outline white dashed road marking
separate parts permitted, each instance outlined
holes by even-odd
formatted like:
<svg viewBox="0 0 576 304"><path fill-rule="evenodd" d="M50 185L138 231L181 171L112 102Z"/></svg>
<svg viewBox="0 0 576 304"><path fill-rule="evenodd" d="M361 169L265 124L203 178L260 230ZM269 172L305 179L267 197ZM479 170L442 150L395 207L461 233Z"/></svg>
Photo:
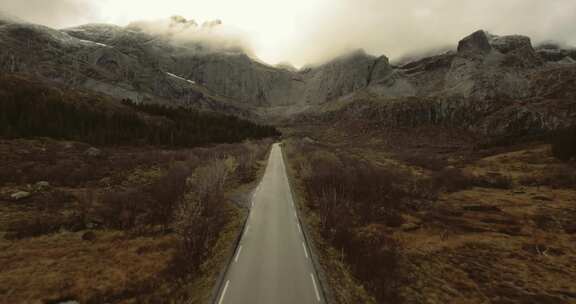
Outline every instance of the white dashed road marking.
<svg viewBox="0 0 576 304"><path fill-rule="evenodd" d="M314 277L312 273L310 273L310 275L314 288L317 300L319 302L321 301L319 293Z"/></svg>
<svg viewBox="0 0 576 304"><path fill-rule="evenodd" d="M220 299L218 303L221 304L222 304L224 298L230 282L229 279L226 283L222 293Z"/></svg>
<svg viewBox="0 0 576 304"><path fill-rule="evenodd" d="M235 262L238 262L239 257L242 250L242 245L240 245L240 246L235 257Z"/></svg>

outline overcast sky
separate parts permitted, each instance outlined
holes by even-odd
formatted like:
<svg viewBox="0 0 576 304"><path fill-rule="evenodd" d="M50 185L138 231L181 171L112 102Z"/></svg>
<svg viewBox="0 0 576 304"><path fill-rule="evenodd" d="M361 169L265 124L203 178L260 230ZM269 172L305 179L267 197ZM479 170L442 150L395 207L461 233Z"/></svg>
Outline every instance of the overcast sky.
<svg viewBox="0 0 576 304"><path fill-rule="evenodd" d="M124 25L136 20L165 18L174 15L179 15L202 22L207 20L220 19L250 45L256 55L268 63L290 62L298 66L325 60L349 50L362 48L375 55L384 54L394 59L410 53L446 46L454 46L458 40L477 29L485 29L497 34L523 34L531 36L536 42L546 40L557 40L576 45L576 0L404 0L400 1L382 0L165 0L158 1L148 0L0 0L0 10L29 21L60 28L91 22L104 22Z"/></svg>

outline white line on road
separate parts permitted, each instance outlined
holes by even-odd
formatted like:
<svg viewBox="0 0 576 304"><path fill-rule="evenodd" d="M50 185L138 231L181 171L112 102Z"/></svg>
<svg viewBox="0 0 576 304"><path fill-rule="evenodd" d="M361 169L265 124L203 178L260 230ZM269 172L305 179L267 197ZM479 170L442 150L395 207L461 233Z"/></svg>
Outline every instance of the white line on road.
<svg viewBox="0 0 576 304"><path fill-rule="evenodd" d="M310 275L314 288L317 300L319 302L321 301L319 293L314 277L312 273L310 273Z"/></svg>
<svg viewBox="0 0 576 304"><path fill-rule="evenodd" d="M248 224L244 232L244 236L242 237L246 237L247 234L250 228L250 225Z"/></svg>
<svg viewBox="0 0 576 304"><path fill-rule="evenodd" d="M303 235L303 232L300 225L298 225L299 230L301 235Z"/></svg>
<svg viewBox="0 0 576 304"><path fill-rule="evenodd" d="M229 279L226 283L222 293L220 299L218 303L221 304L224 298L230 282Z"/></svg>
<svg viewBox="0 0 576 304"><path fill-rule="evenodd" d="M306 258L309 258L308 253L306 248L306 244L305 246L304 242L302 242L302 245Z"/></svg>
<svg viewBox="0 0 576 304"><path fill-rule="evenodd" d="M297 220L298 218L296 211L294 209L294 215Z"/></svg>
<svg viewBox="0 0 576 304"><path fill-rule="evenodd" d="M242 250L242 245L240 245L240 246L235 257L235 262L238 262L238 259Z"/></svg>

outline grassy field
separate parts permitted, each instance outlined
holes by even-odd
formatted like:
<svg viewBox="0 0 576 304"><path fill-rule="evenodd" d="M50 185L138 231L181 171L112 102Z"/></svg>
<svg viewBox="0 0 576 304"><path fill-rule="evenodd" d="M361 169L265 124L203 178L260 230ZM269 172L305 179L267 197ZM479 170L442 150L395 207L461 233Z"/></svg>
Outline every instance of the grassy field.
<svg viewBox="0 0 576 304"><path fill-rule="evenodd" d="M40 138L34 139L0 140L0 233L0 291L2 302L21 303L54 303L72 299L84 303L208 303L218 277L233 249L233 242L243 222L246 212L239 202L251 190L263 168L270 141L257 141L189 149L171 150L143 147L92 147L83 143Z"/></svg>
<svg viewBox="0 0 576 304"><path fill-rule="evenodd" d="M574 162L562 162L553 157L548 144L536 141L502 146L494 145L480 146L478 139L462 131L428 128L404 130L381 130L365 128L361 124L352 128L305 126L283 129L291 176L299 186L298 194L307 213L324 266L329 273L337 303L369 303L372 296L380 303L576 303L576 267L576 225L576 168Z"/></svg>

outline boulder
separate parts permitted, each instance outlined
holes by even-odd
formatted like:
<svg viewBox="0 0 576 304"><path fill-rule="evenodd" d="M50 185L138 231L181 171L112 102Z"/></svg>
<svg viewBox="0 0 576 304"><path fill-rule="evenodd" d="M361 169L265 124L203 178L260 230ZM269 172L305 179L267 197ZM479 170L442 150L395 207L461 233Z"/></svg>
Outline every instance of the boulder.
<svg viewBox="0 0 576 304"><path fill-rule="evenodd" d="M85 151L84 154L91 157L99 157L103 154L101 150L94 147L91 147Z"/></svg>
<svg viewBox="0 0 576 304"><path fill-rule="evenodd" d="M542 64L542 60L533 47L529 37L518 35L510 35L506 36L491 36L490 43L493 48L506 56L505 65L513 67L524 68L536 67Z"/></svg>
<svg viewBox="0 0 576 304"><path fill-rule="evenodd" d="M459 53L469 52L478 53L485 54L483 53L488 53L493 49L489 41L489 37L487 33L483 30L479 30L466 37L460 41L458 45L458 49L457 49Z"/></svg>
<svg viewBox="0 0 576 304"><path fill-rule="evenodd" d="M563 50L557 49L540 49L536 51L539 56L544 60L550 62L557 62L562 60L567 57L567 52Z"/></svg>
<svg viewBox="0 0 576 304"><path fill-rule="evenodd" d="M506 36L493 36L490 41L490 45L495 49L504 54L506 54L512 51L520 50L524 50L534 52L531 42L530 38L525 36L517 35L508 35Z"/></svg>
<svg viewBox="0 0 576 304"><path fill-rule="evenodd" d="M20 192L16 192L11 195L11 198L15 200L21 200L27 198L31 196L31 194L30 192L22 191L18 191Z"/></svg>
<svg viewBox="0 0 576 304"><path fill-rule="evenodd" d="M103 223L98 221L91 221L87 223L85 227L88 229L95 229L99 228L103 226Z"/></svg>
<svg viewBox="0 0 576 304"><path fill-rule="evenodd" d="M37 182L34 186L34 189L37 191L43 191L48 189L49 187L50 189L50 183L46 181L39 181L41 182Z"/></svg>

